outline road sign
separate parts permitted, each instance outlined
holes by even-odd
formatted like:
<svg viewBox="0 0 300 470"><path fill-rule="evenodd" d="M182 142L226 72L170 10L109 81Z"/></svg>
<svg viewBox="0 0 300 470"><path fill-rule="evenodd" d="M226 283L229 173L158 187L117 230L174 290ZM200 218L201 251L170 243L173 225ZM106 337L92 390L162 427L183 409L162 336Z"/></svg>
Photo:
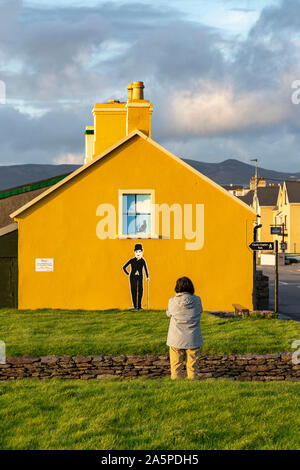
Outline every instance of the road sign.
<svg viewBox="0 0 300 470"><path fill-rule="evenodd" d="M282 227L280 226L271 226L271 234L276 235L281 235L282 233Z"/></svg>
<svg viewBox="0 0 300 470"><path fill-rule="evenodd" d="M261 251L259 250L268 251L273 251L274 249L274 242L252 242L248 247L254 251Z"/></svg>
<svg viewBox="0 0 300 470"><path fill-rule="evenodd" d="M287 243L285 242L281 242L280 245L281 250L287 250Z"/></svg>

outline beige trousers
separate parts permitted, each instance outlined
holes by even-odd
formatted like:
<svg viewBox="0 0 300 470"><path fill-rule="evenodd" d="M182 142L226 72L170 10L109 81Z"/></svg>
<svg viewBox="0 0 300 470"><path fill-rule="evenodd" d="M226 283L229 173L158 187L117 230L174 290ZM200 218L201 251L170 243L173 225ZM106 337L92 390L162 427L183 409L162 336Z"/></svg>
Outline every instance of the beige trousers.
<svg viewBox="0 0 300 470"><path fill-rule="evenodd" d="M186 370L188 379L197 379L198 375L198 368L200 352L200 348L190 349L180 349L170 346L170 357L171 375L171 379L181 378L185 377L184 367L186 361Z"/></svg>

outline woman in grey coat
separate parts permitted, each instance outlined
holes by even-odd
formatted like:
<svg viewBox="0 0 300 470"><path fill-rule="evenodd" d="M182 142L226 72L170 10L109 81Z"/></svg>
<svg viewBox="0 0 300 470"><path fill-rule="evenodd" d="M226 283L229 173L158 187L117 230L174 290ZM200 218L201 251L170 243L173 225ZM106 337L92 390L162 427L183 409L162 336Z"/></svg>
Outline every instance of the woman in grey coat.
<svg viewBox="0 0 300 470"><path fill-rule="evenodd" d="M184 364L186 360L186 371L188 379L197 379L198 365L200 353L200 348L203 344L203 341L200 326L200 321L202 310L202 303L200 297L194 295L194 287L192 282L188 277L183 277L177 280L175 289L176 295L170 299L166 313L170 317L170 321L167 342L170 349L171 378L174 379L184 377Z"/></svg>

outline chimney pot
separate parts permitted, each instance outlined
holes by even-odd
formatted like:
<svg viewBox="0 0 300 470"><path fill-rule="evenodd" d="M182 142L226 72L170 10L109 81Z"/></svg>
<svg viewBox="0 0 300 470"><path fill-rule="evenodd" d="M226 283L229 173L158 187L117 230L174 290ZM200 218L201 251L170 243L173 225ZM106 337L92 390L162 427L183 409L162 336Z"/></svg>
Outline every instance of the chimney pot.
<svg viewBox="0 0 300 470"><path fill-rule="evenodd" d="M132 97L133 100L144 100L144 93L143 91L144 87L144 83L141 81L134 81L132 85L133 88Z"/></svg>
<svg viewBox="0 0 300 470"><path fill-rule="evenodd" d="M131 82L130 85L129 83L127 87L128 93L128 102L131 102L133 97L133 85Z"/></svg>

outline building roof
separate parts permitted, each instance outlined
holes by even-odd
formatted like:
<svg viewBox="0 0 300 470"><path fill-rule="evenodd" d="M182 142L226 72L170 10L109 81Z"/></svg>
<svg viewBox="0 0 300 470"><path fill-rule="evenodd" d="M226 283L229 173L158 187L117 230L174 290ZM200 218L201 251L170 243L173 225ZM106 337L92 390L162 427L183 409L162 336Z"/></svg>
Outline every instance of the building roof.
<svg viewBox="0 0 300 470"><path fill-rule="evenodd" d="M250 190L246 195L242 196L237 196L238 198L246 204L250 206L251 206L253 202L253 198L254 192L253 190Z"/></svg>
<svg viewBox="0 0 300 470"><path fill-rule="evenodd" d="M10 223L10 224L4 227L0 228L0 237L12 232L16 230L18 230L18 224L16 223Z"/></svg>
<svg viewBox="0 0 300 470"><path fill-rule="evenodd" d="M278 194L279 190L279 185L275 186L259 187L257 189L258 200L260 206L275 206L277 203ZM245 196L239 196L239 199L243 201L245 203L249 205L253 205L254 190L250 190Z"/></svg>
<svg viewBox="0 0 300 470"><path fill-rule="evenodd" d="M236 185L230 184L232 185L222 185L223 188L229 191L232 190L240 190L244 189L244 186L242 185Z"/></svg>
<svg viewBox="0 0 300 470"><path fill-rule="evenodd" d="M11 219L16 217L62 186L71 180L108 155L113 151L133 138L137 136L145 140L176 161L213 186L236 202L249 210L254 214L254 211L249 206L216 183L204 175L184 161L167 150L142 132L137 129L109 148L91 161L79 168L59 182L17 210L10 214Z"/></svg>
<svg viewBox="0 0 300 470"><path fill-rule="evenodd" d="M275 186L261 187L258 188L258 195L259 205L262 206L275 206L277 202L278 195L279 189L279 185Z"/></svg>
<svg viewBox="0 0 300 470"><path fill-rule="evenodd" d="M288 199L290 203L300 203L300 181L285 181L286 187L287 189Z"/></svg>
<svg viewBox="0 0 300 470"><path fill-rule="evenodd" d="M13 223L12 219L10 217L11 212L15 211L29 202L45 191L48 187L53 185L62 180L66 176L65 174L36 182L31 183L21 186L14 187L0 192L0 228L1 228Z"/></svg>
<svg viewBox="0 0 300 470"><path fill-rule="evenodd" d="M13 196L19 194L23 194L23 193L32 191L38 189L43 188L54 185L55 184L71 173L65 173L67 174L60 175L46 179L11 188L0 191L0 199L2 199Z"/></svg>

